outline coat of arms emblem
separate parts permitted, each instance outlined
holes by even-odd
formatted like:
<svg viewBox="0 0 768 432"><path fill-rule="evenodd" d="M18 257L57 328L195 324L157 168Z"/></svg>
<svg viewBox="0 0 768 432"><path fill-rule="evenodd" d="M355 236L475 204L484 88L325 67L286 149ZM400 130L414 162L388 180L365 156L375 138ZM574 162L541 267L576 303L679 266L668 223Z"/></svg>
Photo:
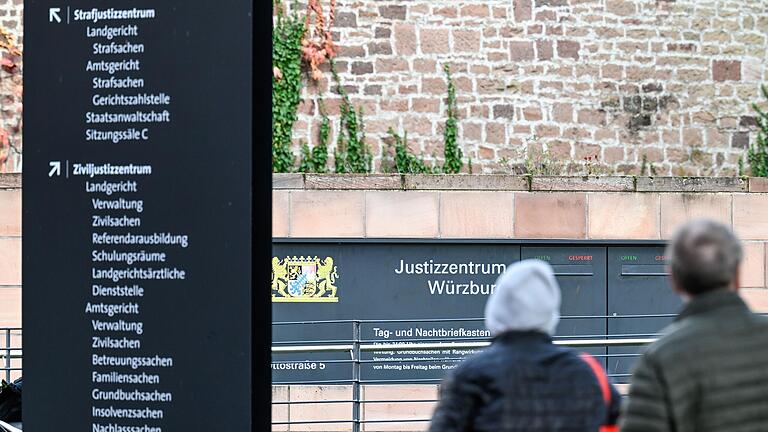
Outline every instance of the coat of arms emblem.
<svg viewBox="0 0 768 432"><path fill-rule="evenodd" d="M283 259L272 257L272 269L271 286L273 302L338 302L337 288L334 284L338 276L337 269L332 258L328 257L322 260L317 257L302 257L290 256Z"/></svg>

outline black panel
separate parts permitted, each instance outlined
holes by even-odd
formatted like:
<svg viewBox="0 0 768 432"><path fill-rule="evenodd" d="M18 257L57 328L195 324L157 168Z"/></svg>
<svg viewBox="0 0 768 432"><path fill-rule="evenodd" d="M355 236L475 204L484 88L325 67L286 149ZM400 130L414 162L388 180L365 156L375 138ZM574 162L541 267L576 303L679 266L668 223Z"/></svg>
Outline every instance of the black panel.
<svg viewBox="0 0 768 432"><path fill-rule="evenodd" d="M608 310L609 314L608 327L609 334L615 337L640 338L655 337L663 327L672 322L673 316L621 317L628 315L674 315L681 309L681 300L670 288L666 275L664 247L609 247L608 264ZM615 347L608 350L609 355L608 372L613 375L615 382L628 382L628 376L635 362L640 349L636 347Z"/></svg>
<svg viewBox="0 0 768 432"><path fill-rule="evenodd" d="M314 343L349 344L353 338L354 320L361 320L358 326L363 343L486 340L482 318L488 292L505 265L521 259L539 258L552 264L562 291L562 319L556 334L557 339L653 336L672 320L671 316L634 318L622 317L628 315L672 315L679 310L681 301L668 287L662 246L649 244L625 245L599 245L594 242L550 243L516 241L390 240L369 241L357 239L348 241L278 241L273 245L278 266L302 266L301 259L309 269L293 272L299 281L299 273L316 274L328 256L333 258L336 272L337 301L273 302L274 321L299 321L295 324L273 326L273 335L278 346ZM463 350L363 353L362 382L437 380L458 361L476 350ZM279 382L314 381L349 381L353 378L350 353L294 354L273 355L273 381ZM624 382L639 349L631 348L587 348L583 350L600 357L617 382ZM487 274L462 274L469 263L500 266ZM453 294L430 293L436 282ZM403 264L418 274L397 273ZM426 270L446 271L450 274L424 274Z"/></svg>
<svg viewBox="0 0 768 432"><path fill-rule="evenodd" d="M552 265L562 292L561 320L555 335L560 339L587 338L603 338L606 334L606 247L574 245L567 246L522 246L521 251L521 259L537 258L548 262ZM603 360L606 353L605 348L588 348L583 350Z"/></svg>
<svg viewBox="0 0 768 432"><path fill-rule="evenodd" d="M207 2L191 0L142 1L32 0L24 2L24 132L23 223L24 430L29 432L133 430L152 431L192 431L210 427L223 431L246 431L251 429L251 117L252 1ZM225 390L211 394L217 382Z"/></svg>
<svg viewBox="0 0 768 432"><path fill-rule="evenodd" d="M278 273L284 272L285 283L277 282L278 297L273 304L273 321L347 320L351 322L336 324L322 323L273 326L273 337L276 345L289 341L349 341L353 337L351 320L368 320L360 325L360 336L365 343L461 340L483 340L488 336L482 320L485 304L497 278L509 264L519 260L520 246L499 244L478 245L422 242L418 243L275 243L273 251ZM364 354L361 376L364 381L438 379L459 360L475 351L462 349L439 352L406 350L384 353L369 352ZM352 379L351 364L337 364L302 372L301 377L319 381ZM310 279L316 280L315 287L307 290L314 295L321 284L325 283L327 294L321 294L311 301L307 298L291 298L291 289ZM273 363L273 380L277 382L295 381L298 376L291 369L287 373L274 368L299 367L293 363ZM294 362L302 358L317 361L316 354L277 354L272 359L278 362ZM326 283L330 256L335 267L336 299L332 298ZM349 360L349 355L324 354L323 359Z"/></svg>

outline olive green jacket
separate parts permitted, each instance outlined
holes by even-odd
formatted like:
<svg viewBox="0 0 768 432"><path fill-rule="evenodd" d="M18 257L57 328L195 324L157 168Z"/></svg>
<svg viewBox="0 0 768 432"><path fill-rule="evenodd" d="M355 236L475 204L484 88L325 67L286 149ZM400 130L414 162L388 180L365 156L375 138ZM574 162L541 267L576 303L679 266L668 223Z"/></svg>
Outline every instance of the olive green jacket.
<svg viewBox="0 0 768 432"><path fill-rule="evenodd" d="M736 292L718 290L697 296L691 301L659 340L647 348L634 370L628 398L624 407L620 431L625 432L735 432L768 431L768 318L752 313Z"/></svg>

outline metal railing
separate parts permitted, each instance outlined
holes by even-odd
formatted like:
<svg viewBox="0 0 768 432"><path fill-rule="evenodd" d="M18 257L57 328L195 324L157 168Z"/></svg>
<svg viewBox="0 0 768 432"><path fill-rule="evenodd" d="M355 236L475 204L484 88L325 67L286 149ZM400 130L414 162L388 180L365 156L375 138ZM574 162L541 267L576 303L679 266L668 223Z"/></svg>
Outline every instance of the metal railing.
<svg viewBox="0 0 768 432"><path fill-rule="evenodd" d="M289 363L316 362L339 365L350 365L351 371L349 378L340 379L292 380L273 380L273 386L297 387L323 385L342 385L350 388L351 397L316 400L296 400L292 397L272 401L273 408L281 408L286 411L314 404L324 406L344 404L345 418L311 418L293 419L290 414L281 416L287 418L272 420L273 430L287 430L293 426L299 426L305 429L327 424L328 429L358 432L371 429L370 425L383 424L391 428L392 424L427 424L430 420L428 416L407 418L379 418L371 419L361 414L367 405L384 404L433 404L439 401L435 398L403 399L388 398L371 400L366 397L361 397L363 388L368 385L391 384L438 384L442 378L383 379L365 379L362 375L363 367L384 363L457 363L463 360L462 356L428 358L424 356L416 358L365 359L365 353L431 350L451 350L456 349L473 350L482 349L490 344L489 338L458 337L448 338L395 339L384 341L380 339L363 339L362 326L369 325L434 323L478 323L483 321L479 318L462 319L380 320L341 320L273 322L273 330L288 326L351 325L351 338L292 340L272 341L273 365ZM577 335L557 337L553 342L558 345L580 348L606 348L604 354L593 355L604 360L637 357L639 352L609 353L607 347L640 347L655 341L658 334L649 334L619 334ZM644 315L568 316L561 318L564 322L570 320L654 319L672 320L673 314L648 314ZM349 354L349 358L321 360L311 357L331 353ZM275 360L274 356L297 355L305 354L304 360L294 359L289 361ZM608 376L615 379L627 378L629 373L613 373Z"/></svg>
<svg viewBox="0 0 768 432"><path fill-rule="evenodd" d="M20 362L22 358L22 350L21 346L14 346L14 337L20 342L21 340L22 329L17 327L10 327L8 328L0 328L0 336L4 342L4 345L0 346L0 357L2 357L2 366L0 369L3 373L4 379L7 382L11 382L12 374L15 371L21 372L22 368L20 364L15 366L13 364L13 360L16 359Z"/></svg>
<svg viewBox="0 0 768 432"><path fill-rule="evenodd" d="M310 405L320 405L324 406L344 404L350 406L349 418L292 419L272 421L273 428L286 430L292 426L303 426L307 428L329 425L327 429L342 430L339 426L348 425L346 430L357 432L370 429L370 425L417 424L425 425L430 421L429 416L405 418L369 418L363 415L364 407L385 404L435 404L438 398L397 398L369 399L363 396L363 386L385 384L438 384L441 378L390 380L365 379L362 373L362 367L380 363L407 363L412 362L459 363L464 357L440 357L415 359L392 359L380 360L364 358L363 353L454 349L480 350L491 343L487 338L424 338L418 341L397 339L384 343L362 337L362 326L376 324L415 323L478 322L482 319L446 319L439 320L345 320L290 322L275 322L273 326L342 324L351 325L351 338L341 339L274 341L271 350L274 355L292 355L328 353L348 353L348 358L340 359L320 360L324 363L351 365L351 375L350 379L328 380L273 381L274 386L346 385L350 387L351 397L322 400L272 400L273 407L298 407ZM638 347L653 342L658 334L633 334L611 335L604 334L556 337L555 344L580 348L595 347ZM14 374L22 371L22 329L18 327L0 328L0 337L4 342L0 348L4 381L10 382ZM563 321L571 319L619 319L670 318L674 315L654 315L600 316L579 316L561 317ZM600 358L636 357L637 353L594 354ZM614 378L624 377L629 374L610 374ZM303 361L318 361L309 359Z"/></svg>

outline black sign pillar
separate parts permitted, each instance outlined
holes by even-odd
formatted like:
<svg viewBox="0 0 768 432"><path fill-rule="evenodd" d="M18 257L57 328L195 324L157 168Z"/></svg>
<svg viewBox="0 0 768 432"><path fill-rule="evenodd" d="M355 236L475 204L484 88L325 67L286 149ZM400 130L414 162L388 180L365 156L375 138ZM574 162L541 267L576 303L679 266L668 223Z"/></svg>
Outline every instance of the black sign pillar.
<svg viewBox="0 0 768 432"><path fill-rule="evenodd" d="M167 431L198 430L247 431L251 423L251 21L251 1L206 2L194 0L141 1L33 0L25 2L25 158L23 182L23 248L24 430L29 432L68 431Z"/></svg>

